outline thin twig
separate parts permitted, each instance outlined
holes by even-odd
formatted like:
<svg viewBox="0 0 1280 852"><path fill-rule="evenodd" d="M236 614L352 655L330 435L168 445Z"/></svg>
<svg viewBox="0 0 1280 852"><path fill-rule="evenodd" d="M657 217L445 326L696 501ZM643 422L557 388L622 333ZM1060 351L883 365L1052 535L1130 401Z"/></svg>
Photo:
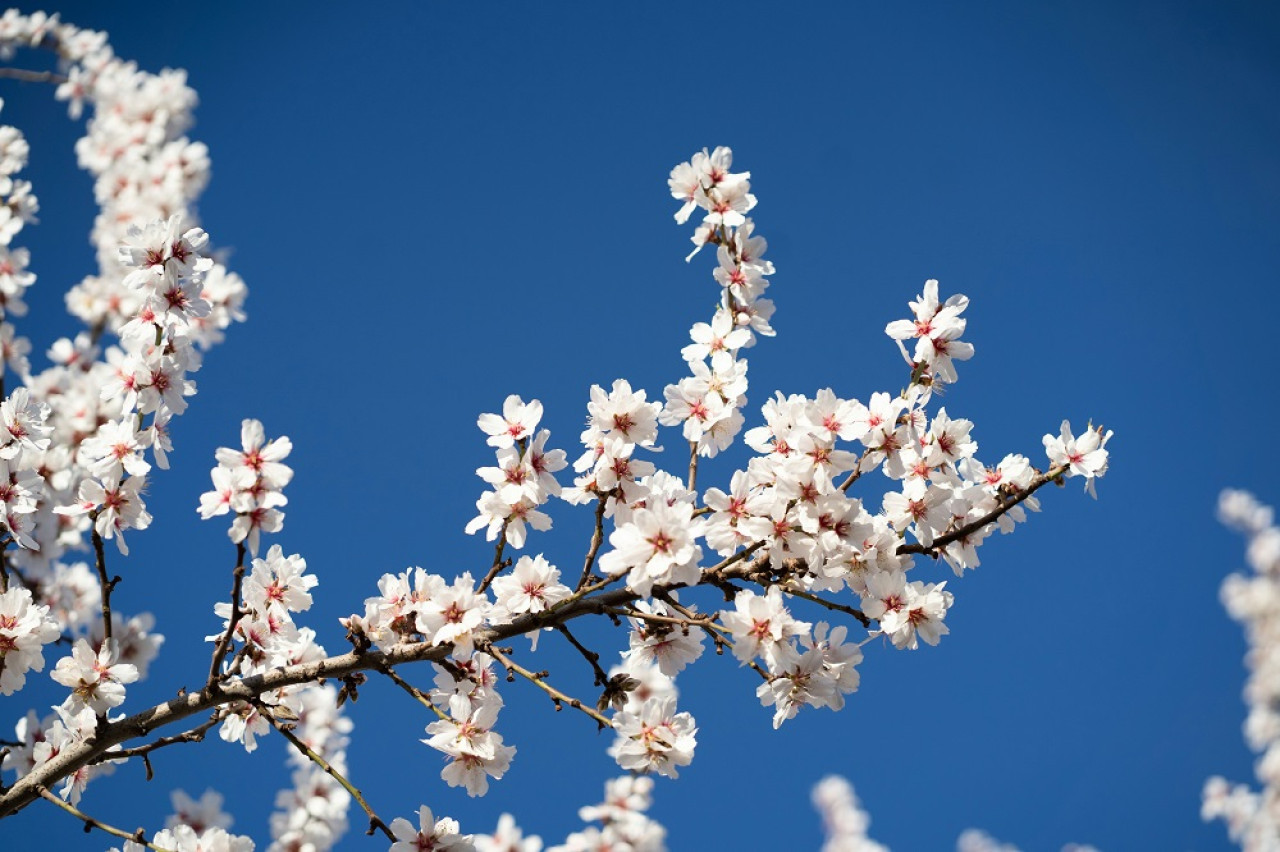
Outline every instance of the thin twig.
<svg viewBox="0 0 1280 852"><path fill-rule="evenodd" d="M589 549L584 560L583 571L576 590L581 591L590 580L596 557L603 541L603 519L609 493L599 494L595 514L594 529Z"/></svg>
<svg viewBox="0 0 1280 852"><path fill-rule="evenodd" d="M0 67L0 78L6 78L19 80L25 82L49 83L59 85L68 81L66 76L50 71L35 71L24 69Z"/></svg>
<svg viewBox="0 0 1280 852"><path fill-rule="evenodd" d="M783 588L786 594L805 599L834 611L838 611L853 616L865 627L870 627L870 619L858 609L850 606L830 601L815 594L799 589Z"/></svg>
<svg viewBox="0 0 1280 852"><path fill-rule="evenodd" d="M937 537L928 545L916 543L899 545L896 552L900 555L909 554L928 554L936 556L937 552L951 543L965 538L973 532L994 522L1015 506L1021 503L1046 484L1056 481L1068 470L1069 465L1058 465L1034 478L1030 484L1010 499L981 517L949 533Z"/></svg>
<svg viewBox="0 0 1280 852"><path fill-rule="evenodd" d="M696 494L696 482L698 462L698 441L690 441L690 458L688 472L688 483L687 488Z"/></svg>
<svg viewBox="0 0 1280 852"><path fill-rule="evenodd" d="M39 788L39 795L59 807L76 818L84 822L86 832L95 828L104 832L142 845L156 852L173 852L165 848L157 846L147 840L144 830L140 828L131 833L91 817L51 792L43 786Z"/></svg>
<svg viewBox="0 0 1280 852"><path fill-rule="evenodd" d="M863 472L862 465L865 459L873 452L873 448L865 448L853 470L846 479L839 487L840 492L847 492L852 485L860 478Z"/></svg>
<svg viewBox="0 0 1280 852"><path fill-rule="evenodd" d="M498 535L494 558L491 566L478 587L477 594L483 594L493 580L504 566L502 558L506 541L505 534L510 518L506 518L503 522Z"/></svg>
<svg viewBox="0 0 1280 852"><path fill-rule="evenodd" d="M379 830L390 840L395 842L396 838L389 828L371 808L359 790L327 761L298 738L289 727L273 716L269 707L259 704L258 709L271 725L295 747L298 751L309 759L347 790L367 814L370 826L365 834L371 835L375 830Z"/></svg>
<svg viewBox="0 0 1280 852"><path fill-rule="evenodd" d="M577 640L565 625L557 624L556 629L565 636L568 640L582 655L590 664L594 671L596 684L602 686L606 685L609 679L607 674L599 664L600 655L589 650Z"/></svg>
<svg viewBox="0 0 1280 852"><path fill-rule="evenodd" d="M400 687L435 714L439 719L447 721L450 717L432 702L426 694L403 679L389 666L382 666L377 669Z"/></svg>
<svg viewBox="0 0 1280 852"><path fill-rule="evenodd" d="M120 760L138 756L143 757L147 781L153 780L154 772L149 759L149 754L161 748L180 743L201 742L212 727L222 720L223 714L219 712L214 714L210 719L191 729L180 734L160 738L149 744L105 753L90 761L91 765L103 762Z"/></svg>
<svg viewBox="0 0 1280 852"><path fill-rule="evenodd" d="M96 520L98 516L98 509L89 514L92 521L92 539L95 556L95 563L101 588L101 610L104 632L104 644L112 641L112 625L110 596L116 584L120 581L119 576L108 580L105 559L104 544L96 526Z"/></svg>
<svg viewBox="0 0 1280 852"><path fill-rule="evenodd" d="M519 674L546 692L558 710L564 703L581 711L595 720L601 729L612 728L612 723L608 718L574 698L556 689L545 681L546 672L534 673L516 663L494 646L488 645L484 649L508 670L508 679L512 678L511 673Z"/></svg>
<svg viewBox="0 0 1280 852"><path fill-rule="evenodd" d="M234 632L242 614L241 609L242 586L245 568L244 563L246 549L243 540L237 544L237 559L233 574L233 584L231 592L231 609L228 625L213 653L207 683L211 684L218 680L221 674L219 670L234 637Z"/></svg>

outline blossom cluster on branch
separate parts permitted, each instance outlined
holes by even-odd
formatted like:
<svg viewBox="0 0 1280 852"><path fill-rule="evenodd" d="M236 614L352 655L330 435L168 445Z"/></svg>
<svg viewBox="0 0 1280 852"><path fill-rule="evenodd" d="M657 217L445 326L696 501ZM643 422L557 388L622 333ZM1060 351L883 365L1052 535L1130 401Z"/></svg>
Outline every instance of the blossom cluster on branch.
<svg viewBox="0 0 1280 852"><path fill-rule="evenodd" d="M1246 556L1252 575L1230 574L1221 586L1221 600L1229 615L1243 626L1249 647L1245 659L1249 672L1244 692L1249 711L1244 727L1245 738L1251 749L1261 755L1254 768L1261 788L1255 792L1243 784L1233 785L1218 775L1207 780L1203 792L1202 815L1205 820L1223 819L1231 839L1250 852L1273 852L1280 849L1280 526L1276 526L1273 509L1264 505L1248 492L1228 489L1221 494L1218 506L1219 520L1247 537Z"/></svg>
<svg viewBox="0 0 1280 852"><path fill-rule="evenodd" d="M683 225L697 212L693 255L714 246L716 310L690 328L684 375L654 396L623 379L591 388L573 481L559 481L570 454L552 446L541 402L513 395L476 422L497 459L476 471L485 487L466 533L484 532L494 555L452 578L415 566L383 575L359 611L341 620L350 651L334 655L318 642L319 629L298 624L318 583L302 557L260 540L282 529L291 442L246 418L239 449L222 448L198 511L205 520L227 515L234 553L228 599L213 604L212 654L199 687L128 716L119 712L161 645L149 614L125 619L112 607L111 594L128 571L107 568L106 540L127 556L124 534L152 524L142 494L152 467L167 468L173 418L186 413L203 354L242 313L245 285L216 261L191 206L207 179L208 151L185 137L195 99L181 71L150 75L114 57L102 34L12 10L0 18L0 56L35 47L58 55L57 91L74 116L93 109L77 157L95 177L97 270L72 289L67 306L89 329L51 348L52 367L33 375L6 313L1 331L8 367L21 383L3 402L0 464L8 464L0 595L0 693L18 692L55 642L71 646L51 673L71 694L49 717L27 714L2 765L15 779L0 791L0 819L43 797L133 848L249 849L215 806L189 807L154 837L114 828L77 810L87 782L119 762L148 759L154 750L198 742L216 726L221 739L253 752L261 736L279 735L291 745L292 786L279 793L270 849L328 849L343 835L353 802L393 849L538 849L507 817L488 840L423 806L416 827L403 816L385 822L346 773L353 722L345 710L371 678L405 692L408 707L423 714L423 743L445 756L441 780L479 797L509 770L518 750L496 728L507 701L498 685L519 679L614 734L607 751L628 775L608 785L605 803L582 814L602 825L575 834L555 849L664 848L664 831L647 816L653 774L674 777L695 758L698 723L680 707L676 678L711 646L751 670L755 693L778 727L807 707L839 710L860 684L861 647L873 636L902 651L939 643L956 597L935 569L944 562L956 578L979 566L978 548L997 530L1007 534L1039 507L1037 490L1079 476L1089 492L1108 469L1108 431L1090 425L1078 437L1067 421L1043 439L1044 469L1013 452L992 465L979 460L973 423L932 404L975 351L966 340L969 300L927 280L905 318L884 327L906 363L904 388L859 399L827 389L766 399L759 424L748 427L748 350L775 333L767 244L748 215L758 206L747 172L733 172L730 148L705 149L672 169L667 183ZM21 133L0 129L0 210L2 307L18 316L21 290L33 283L26 254L6 247L36 207L29 186L10 178L26 158ZM594 520L580 570L521 552L552 530L552 501L591 510ZM572 647L594 678L593 694L575 697L530 663L544 632ZM626 648L615 665L579 639L572 622L591 616L627 629ZM740 438L753 455L710 487L699 481L701 462L729 452ZM676 472L658 468L664 427L689 449ZM878 498L853 486L877 470L887 492ZM431 682L411 683L407 663L430 663ZM851 807L833 787L825 794L831 814ZM520 635L532 639L528 651L505 644ZM90 550L93 567L68 555Z"/></svg>

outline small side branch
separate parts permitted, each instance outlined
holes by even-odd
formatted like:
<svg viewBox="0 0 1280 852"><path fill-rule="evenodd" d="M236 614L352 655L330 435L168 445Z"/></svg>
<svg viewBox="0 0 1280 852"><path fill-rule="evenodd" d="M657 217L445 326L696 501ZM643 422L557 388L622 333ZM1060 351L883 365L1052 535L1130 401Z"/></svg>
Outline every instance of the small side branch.
<svg viewBox="0 0 1280 852"><path fill-rule="evenodd" d="M344 788L362 808L369 818L369 828L365 834L372 835L377 829L393 842L397 840L388 827L371 808L359 790L327 761L298 738L288 726L274 717L269 707L259 704L258 709L274 728L297 750L318 766Z"/></svg>
<svg viewBox="0 0 1280 852"><path fill-rule="evenodd" d="M44 787L39 787L40 796L56 805L77 819L83 821L86 833L93 829L97 829L104 832L142 845L156 852L172 852L162 847L157 846L147 840L144 830L140 828L131 833L96 819L86 814L62 799Z"/></svg>
<svg viewBox="0 0 1280 852"><path fill-rule="evenodd" d="M598 501L595 513L594 529L589 549L584 560L583 571L577 587L578 591L582 590L590 581L596 557L603 542L603 521L608 497L607 493L598 495Z"/></svg>
<svg viewBox="0 0 1280 852"><path fill-rule="evenodd" d="M104 543L96 527L96 520L99 512L95 509L90 515L92 523L92 541L95 554L95 564L101 588L101 613L103 624L105 642L110 642L112 638L112 625L110 597L116 585L120 581L121 577L108 578L105 561Z"/></svg>
<svg viewBox="0 0 1280 852"><path fill-rule="evenodd" d="M572 697L556 689L546 682L547 672L534 673L514 662L496 647L489 645L484 649L508 670L508 680L512 680L515 674L522 676L547 693L558 710L566 704L579 710L594 719L601 730L611 728L612 722L596 710L585 705L578 699Z"/></svg>
<svg viewBox="0 0 1280 852"><path fill-rule="evenodd" d="M5 67L0 67L0 78L16 79L25 82L47 83L55 85L60 85L68 81L67 76L49 71L35 71L24 69Z"/></svg>
<svg viewBox="0 0 1280 852"><path fill-rule="evenodd" d="M692 491L696 494L696 483L698 463L698 441L690 441L690 458L688 472L688 490Z"/></svg>
<svg viewBox="0 0 1280 852"><path fill-rule="evenodd" d="M237 546L237 560L233 575L233 584L231 592L231 609L228 625L213 654L207 683L212 684L219 679L221 665L234 637L235 630L242 615L241 606L242 587L245 568L244 562L246 554L245 544L241 541Z"/></svg>
<svg viewBox="0 0 1280 852"><path fill-rule="evenodd" d="M803 590L784 588L786 594L801 598L813 602L833 611L838 611L852 616L858 620L864 628L870 628L870 619L861 611L853 607L828 600L817 595Z"/></svg>
<svg viewBox="0 0 1280 852"><path fill-rule="evenodd" d="M1027 499L1036 491L1050 482L1058 481L1068 469L1067 465L1053 466L1048 472L1036 476L1029 485L996 508L979 518L964 525L953 531L937 537L928 545L916 543L899 545L897 554L926 554L936 556L941 549L954 542L965 538L974 532L996 521L1011 509Z"/></svg>
<svg viewBox="0 0 1280 852"><path fill-rule="evenodd" d="M503 521L497 540L495 548L495 553L492 565L482 580L476 594L483 594L504 566L503 555L506 542L505 535L510 518Z"/></svg>
<svg viewBox="0 0 1280 852"><path fill-rule="evenodd" d="M155 774L148 755L157 750L172 745L181 743L202 742L209 730L223 718L223 714L219 712L212 715L210 719L194 728L179 734L160 738L149 744L104 753L89 763L93 764L135 757L142 757L144 763L147 781L153 780Z"/></svg>
<svg viewBox="0 0 1280 852"><path fill-rule="evenodd" d="M382 665L378 670L431 711L441 720L447 721L450 717L433 703L426 694L403 679L388 665Z"/></svg>
<svg viewBox="0 0 1280 852"><path fill-rule="evenodd" d="M599 654L591 651L581 644L567 627L561 623L555 626L582 655L587 660L594 670L596 685L605 686L609 680L607 674L599 664Z"/></svg>

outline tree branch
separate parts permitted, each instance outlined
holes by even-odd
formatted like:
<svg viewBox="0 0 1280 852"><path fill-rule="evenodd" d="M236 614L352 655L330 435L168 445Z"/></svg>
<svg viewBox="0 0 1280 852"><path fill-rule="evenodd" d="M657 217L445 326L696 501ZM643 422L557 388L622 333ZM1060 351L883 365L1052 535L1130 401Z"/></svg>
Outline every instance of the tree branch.
<svg viewBox="0 0 1280 852"><path fill-rule="evenodd" d="M275 717L268 706L256 702L259 711L268 721L295 749L308 758L342 786L362 808L368 816L370 825L365 834L372 835L375 830L379 830L394 843L396 838L385 822L381 820L368 804L360 791L341 773L320 755L300 740L293 732L290 727Z"/></svg>
<svg viewBox="0 0 1280 852"><path fill-rule="evenodd" d="M563 703L578 709L596 721L600 730L612 728L611 721L595 710L584 705L580 700L563 693L546 682L547 672L534 673L516 663L491 644L487 644L483 650L492 655L508 672L508 682L513 678L513 672L522 676L547 693L559 711Z"/></svg>
<svg viewBox="0 0 1280 852"><path fill-rule="evenodd" d="M172 852L166 848L157 846L147 840L144 830L140 828L131 833L93 818L78 809L54 794L46 788L40 786L39 795L62 809L76 818L84 822L86 833L95 828L107 833L142 845L156 852Z"/></svg>
<svg viewBox="0 0 1280 852"><path fill-rule="evenodd" d="M207 683L211 684L218 680L221 674L219 670L234 637L235 629L242 614L241 607L242 586L245 567L244 562L246 550L243 540L237 544L237 559L233 574L233 584L231 592L231 611L228 625L225 632L219 641L212 656Z"/></svg>
<svg viewBox="0 0 1280 852"><path fill-rule="evenodd" d="M50 71L36 71L6 67L0 67L0 78L16 79L25 82L35 82L59 85L68 81L66 76Z"/></svg>
<svg viewBox="0 0 1280 852"><path fill-rule="evenodd" d="M1061 476L1068 470L1068 465L1059 465L1042 474L1037 475L1026 488L1018 492L1006 502L979 518L951 532L937 537L928 546L917 543L899 545L896 552L900 555L907 554L927 554L936 557L939 551L951 543L965 538L972 533L996 521L1012 508L1025 500L1042 487L1050 482L1059 481Z"/></svg>

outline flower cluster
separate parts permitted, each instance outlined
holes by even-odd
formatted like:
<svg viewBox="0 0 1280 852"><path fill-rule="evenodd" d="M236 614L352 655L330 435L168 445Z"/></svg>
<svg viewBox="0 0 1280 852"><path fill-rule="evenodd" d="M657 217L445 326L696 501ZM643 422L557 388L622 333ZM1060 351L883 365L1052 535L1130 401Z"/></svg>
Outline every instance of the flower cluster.
<svg viewBox="0 0 1280 852"><path fill-rule="evenodd" d="M1244 727L1247 743L1261 756L1254 767L1261 787L1256 793L1244 785L1231 785L1221 777L1209 778L1203 791L1202 818L1224 820L1231 839L1249 852L1280 849L1280 526L1276 525L1272 508L1260 504L1250 493L1227 489L1220 497L1218 511L1221 521L1247 538L1246 558L1253 575L1231 574L1222 582L1221 599L1230 616L1243 625L1249 649L1245 659L1249 672L1244 694L1250 710Z"/></svg>
<svg viewBox="0 0 1280 852"><path fill-rule="evenodd" d="M150 74L114 56L102 33L79 29L49 15L8 10L0 18L0 57L33 48L56 55L62 80L56 93L77 120L86 105L93 114L76 149L80 165L91 173L100 210L91 234L99 268L69 291L68 311L88 326L84 332L55 341L49 349L50 367L32 372L30 343L18 335L13 320L26 314L25 292L34 282L29 253L12 242L39 207L30 184L16 177L27 161L28 143L14 127L0 127L0 367L20 381L0 406L0 492L7 538L17 543L0 574L0 641L4 646L0 690L8 694L22 685L25 672L43 663L38 647L62 636L70 651L52 670L52 679L72 690L69 699L43 719L31 712L18 725L19 746L6 755L3 768L24 777L66 750L87 747L110 712L124 702L126 685L144 676L161 643L150 613L128 616L110 606L111 586L100 541L114 539L121 554L127 554L125 532L144 529L153 521L143 497L151 467L167 468L171 419L185 411L204 350L218 342L231 322L243 319L244 283L209 257L208 239L195 217L194 205L210 173L206 147L185 137L196 98L179 70ZM63 798L77 799L90 778L111 768L99 761L60 779ZM69 551L86 548L89 534L94 538L96 566L65 558Z"/></svg>
<svg viewBox="0 0 1280 852"><path fill-rule="evenodd" d="M166 820L165 827L150 838L152 846L177 852L253 852L254 844L250 838L229 833L233 819L222 810L223 796L209 789L197 800L191 799L183 790L176 790L170 795L174 813ZM122 850L113 849L109 852L142 852L150 846L130 840L125 842Z"/></svg>
<svg viewBox="0 0 1280 852"><path fill-rule="evenodd" d="M665 829L646 814L652 803L653 780L647 777L623 776L606 782L605 801L599 805L582 808L578 813L584 821L601 823L599 828L592 826L570 835L563 844L551 847L546 852L593 852L593 850L624 849L634 852L665 852Z"/></svg>
<svg viewBox="0 0 1280 852"><path fill-rule="evenodd" d="M824 778L815 785L811 793L812 802L821 816L826 838L821 852L888 852L886 847L870 839L867 835L871 818L861 807L853 788L844 778L832 775Z"/></svg>
<svg viewBox="0 0 1280 852"><path fill-rule="evenodd" d="M768 246L764 238L753 234L754 222L744 215L756 206L756 197L750 192L749 173L731 173L732 150L718 146L711 154L704 150L673 169L668 182L672 196L685 203L674 218L683 225L695 208L706 212L692 239L696 246L717 245L717 266L713 274L721 289L719 304L710 324L698 322L690 331L693 342L682 351L692 375L664 389L665 404L658 419L665 425L682 427L682 434L700 456L712 457L729 446L745 421L740 409L745 403L747 362L737 357L740 350L755 345L755 335L774 336L769 322L775 309L771 301L762 297L775 270L772 263L762 258Z"/></svg>
<svg viewBox="0 0 1280 852"><path fill-rule="evenodd" d="M282 528L284 516L279 507L288 504L282 490L292 478L293 470L281 462L291 453L292 445L287 436L267 441L262 423L253 419L244 419L241 434L242 449L218 448L216 455L219 465L210 473L215 489L202 495L198 511L204 520L234 511L236 517L229 530L230 539L236 543L246 542L249 552L257 555L261 533L276 533Z"/></svg>
<svg viewBox="0 0 1280 852"><path fill-rule="evenodd" d="M516 548L523 548L527 535L526 525L540 531L551 529L551 519L537 508L562 491L553 474L567 466L564 450L546 450L549 430L536 430L542 414L542 404L536 399L527 404L512 394L505 400L502 414L482 414L478 420L479 427L489 435L488 444L497 448L497 465L478 469L476 473L494 489L484 494L477 502L478 516L466 525L466 533L473 534L484 528L489 542L499 537Z"/></svg>
<svg viewBox="0 0 1280 852"><path fill-rule="evenodd" d="M509 395L500 412L477 419L497 462L477 471L487 487L466 530L496 542L491 566L450 579L417 567L383 575L361 614L343 619L353 653L332 659L293 615L310 609L316 578L277 544L258 559L262 534L281 530L291 442L267 439L259 421L243 421L240 449L222 448L198 512L206 519L229 513L236 554L230 600L219 603L208 679L169 708L171 721L205 710L209 717L186 734L197 740L210 730L250 751L273 728L291 742L292 787L279 793L271 823L273 849L330 849L345 832L353 787L344 780L350 723L338 710L371 670L384 675L435 715L422 741L445 756L442 780L476 797L507 772L516 750L498 732L498 666L615 732L608 752L632 776L609 783L604 804L581 813L602 826L574 834L557 850L663 849L664 831L647 816L654 773L673 777L693 760L698 728L692 716L677 709L676 676L702 656L707 639L761 676L756 693L778 727L805 706L839 709L858 685L862 650L847 626L797 617L810 604L846 614L898 649L939 642L953 598L945 583L914 568L915 554L944 559L958 576L978 565L977 548L993 530L1011 531L1046 483L1084 475L1088 490L1108 468L1103 430L1044 438L1051 466L1043 473L1016 454L989 468L977 459L972 422L928 408L936 390L957 380L955 363L969 358L963 295L941 301L934 280L911 305L913 317L887 326L911 368L906 390L856 400L825 388L811 397L779 393L763 405L763 422L743 435L755 456L715 487L698 489L698 462L727 453L746 424L747 349L773 332L766 242L754 232L749 173L731 173L732 151L721 146L677 166L668 179L681 223L703 210L692 241L716 248L717 307L709 322L696 323L682 352L689 375L664 389L661 403L623 379L592 389L574 484L560 490L566 453L549 448L541 403ZM105 745L125 724L111 715L161 644L149 615L126 618L113 610L103 540L127 554L123 533L152 523L143 496L152 467L167 468L171 420L185 411L204 352L240 314L244 285L214 260L193 206L208 177L207 151L184 136L195 99L181 71L150 75L116 59L100 34L77 30L50 16L7 13L0 20L0 55L32 46L56 52L64 79L57 92L75 116L87 104L94 112L76 154L93 176L101 213L93 229L100 269L72 289L67 305L90 329L51 347L52 368L32 376L24 343L7 319L22 314L28 257L8 245L36 207L29 186L12 178L27 159L22 135L0 127L0 350L22 384L0 406L0 495L9 539L23 546L0 573L0 692L11 693L44 664L43 649L61 636L72 648L51 673L72 694L44 720L28 713L2 765L20 779L0 792L5 814L56 782L73 802L93 775L143 751L114 753ZM584 568L574 587L544 555L503 558L552 521L541 509L556 496L571 504L595 505L595 522ZM529 671L500 640L553 627L582 654L603 692L593 707L552 687L549 672ZM355 795L398 852L413 849L540 849L505 818L490 837L473 837L423 807L417 828L403 818L386 825ZM177 849L244 849L216 801L182 799L170 824L152 839ZM607 673L566 622L593 613L631 628L621 663ZM689 448L687 478L661 469L635 451L657 452L659 426L678 427ZM399 677L395 665L430 659L435 683L426 693ZM852 484L879 467L889 484L882 500L849 495ZM95 565L63 561L92 537ZM61 754L81 768L58 776L49 763ZM857 807L832 793L831 811Z"/></svg>

